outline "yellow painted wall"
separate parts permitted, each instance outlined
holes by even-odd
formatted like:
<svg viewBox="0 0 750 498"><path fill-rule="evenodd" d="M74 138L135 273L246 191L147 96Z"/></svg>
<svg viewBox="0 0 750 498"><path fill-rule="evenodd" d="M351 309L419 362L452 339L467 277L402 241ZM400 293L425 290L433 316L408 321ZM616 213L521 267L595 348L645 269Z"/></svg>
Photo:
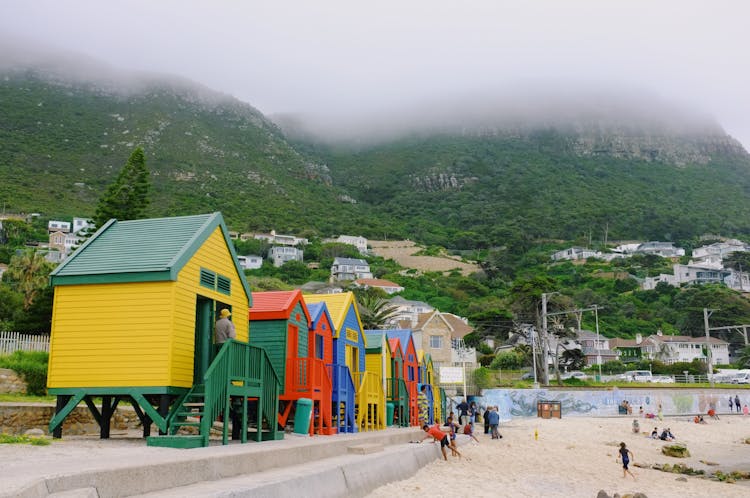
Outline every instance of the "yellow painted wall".
<svg viewBox="0 0 750 498"><path fill-rule="evenodd" d="M179 273L175 291L175 313L173 323L173 333L171 372L171 386L191 386L193 374L194 325L195 317L196 293L207 298L230 305L232 309L232 321L235 326L237 340L248 341L249 337L248 304L248 297L245 292L222 234L221 230L218 226ZM208 289L199 285L200 268L207 269L231 279L231 296Z"/></svg>
<svg viewBox="0 0 750 498"><path fill-rule="evenodd" d="M249 336L248 315L248 300L220 229L218 227L180 272L177 281L111 284L64 285L55 287L48 380L48 388L161 386L192 387L196 294L231 305L238 340L247 341ZM200 267L231 278L231 297L199 285Z"/></svg>
<svg viewBox="0 0 750 498"><path fill-rule="evenodd" d="M99 284L60 286L55 287L48 379L48 388L91 387L168 386L168 365L171 339L170 332L172 326L171 305L174 282L154 282L150 283Z"/></svg>

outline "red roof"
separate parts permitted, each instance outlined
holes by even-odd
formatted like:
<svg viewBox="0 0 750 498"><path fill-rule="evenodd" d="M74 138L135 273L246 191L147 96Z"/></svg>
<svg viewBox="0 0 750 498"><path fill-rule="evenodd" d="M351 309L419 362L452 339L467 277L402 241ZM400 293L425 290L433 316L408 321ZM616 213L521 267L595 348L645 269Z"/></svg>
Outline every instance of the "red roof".
<svg viewBox="0 0 750 498"><path fill-rule="evenodd" d="M252 306L249 311L249 320L256 320L289 319L292 311L299 301L309 324L310 318L308 310L302 298L301 290L297 289L292 291L279 291L257 292L252 292Z"/></svg>
<svg viewBox="0 0 750 498"><path fill-rule="evenodd" d="M374 279L362 278L355 281L357 284L370 286L373 287L402 287L396 283L387 280L381 279Z"/></svg>
<svg viewBox="0 0 750 498"><path fill-rule="evenodd" d="M389 338L388 341L392 356L396 356L396 353L401 353L400 339L396 338Z"/></svg>

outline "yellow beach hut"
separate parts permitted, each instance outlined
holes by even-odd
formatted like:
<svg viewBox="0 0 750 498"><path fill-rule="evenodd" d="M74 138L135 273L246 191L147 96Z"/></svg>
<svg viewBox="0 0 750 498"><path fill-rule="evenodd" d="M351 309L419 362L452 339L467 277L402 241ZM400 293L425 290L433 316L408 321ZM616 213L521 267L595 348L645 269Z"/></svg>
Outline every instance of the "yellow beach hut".
<svg viewBox="0 0 750 498"><path fill-rule="evenodd" d="M126 221L110 220L51 274L54 296L47 391L57 396L57 409L49 430L60 438L64 419L80 401L85 402L100 425L100 437L109 438L110 419L120 400L130 402L143 423L144 437L149 436L152 421L163 435L176 433L180 427L197 426L200 435L183 438L149 438L149 444L182 447L206 446L211 423L222 414L225 421L234 420L233 437L247 441L247 400L257 403L256 439L260 440L263 425L276 429L275 421L279 387L275 373L263 349L249 345L248 311L251 303L250 289L239 264L220 212L202 215ZM230 310L237 338L213 349L213 325L219 311ZM94 403L95 396L102 401L100 410ZM224 443L228 439L225 424ZM277 438L275 433L264 437Z"/></svg>

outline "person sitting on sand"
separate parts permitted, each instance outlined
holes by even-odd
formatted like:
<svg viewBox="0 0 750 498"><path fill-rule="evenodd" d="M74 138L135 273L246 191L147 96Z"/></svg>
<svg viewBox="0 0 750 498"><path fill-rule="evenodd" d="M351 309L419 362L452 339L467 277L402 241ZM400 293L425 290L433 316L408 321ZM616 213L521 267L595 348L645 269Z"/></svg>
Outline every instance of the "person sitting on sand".
<svg viewBox="0 0 750 498"><path fill-rule="evenodd" d="M674 438L669 434L671 434L668 429L663 429L661 434L658 438L664 441L672 441Z"/></svg>
<svg viewBox="0 0 750 498"><path fill-rule="evenodd" d="M425 423L422 428L426 434L420 442L431 437L433 438L433 442L440 441L440 448L445 461L447 461L447 456L446 447L451 447L452 453L457 454L460 458L461 454L451 446L449 435L441 430L438 424L431 427Z"/></svg>
<svg viewBox="0 0 750 498"><path fill-rule="evenodd" d="M716 420L720 420L718 415L717 415L716 411L713 407L709 409L707 413L709 417Z"/></svg>
<svg viewBox="0 0 750 498"><path fill-rule="evenodd" d="M639 433L640 431L640 427L639 423L637 419L634 419L632 425L632 431L635 433Z"/></svg>
<svg viewBox="0 0 750 498"><path fill-rule="evenodd" d="M651 436L649 436L653 439L657 439L659 438L658 431L657 427L654 427L653 431L651 432Z"/></svg>
<svg viewBox="0 0 750 498"><path fill-rule="evenodd" d="M623 478L626 478L627 474L630 474L634 480L636 479L635 475L628 468L630 460L634 459L634 455L630 450L626 448L626 444L623 442L621 442L619 452L622 461L623 469Z"/></svg>
<svg viewBox="0 0 750 498"><path fill-rule="evenodd" d="M644 410L642 406L640 406L639 409L639 416L642 417L644 416Z"/></svg>

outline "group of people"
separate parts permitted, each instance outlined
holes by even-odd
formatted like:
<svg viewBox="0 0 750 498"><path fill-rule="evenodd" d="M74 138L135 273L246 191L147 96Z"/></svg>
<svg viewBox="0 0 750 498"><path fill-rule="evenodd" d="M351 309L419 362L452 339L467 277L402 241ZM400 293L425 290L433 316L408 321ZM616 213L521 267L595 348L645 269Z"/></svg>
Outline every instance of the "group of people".
<svg viewBox="0 0 750 498"><path fill-rule="evenodd" d="M654 427L653 431L651 432L650 439L659 439L663 441L673 441L677 438L671 432L671 428L663 428L661 433L659 433L658 428Z"/></svg>
<svg viewBox="0 0 750 498"><path fill-rule="evenodd" d="M741 404L739 396L736 394L734 398L730 395L728 399L729 411L731 412L736 409L736 413L742 413L745 415L750 415L750 410L746 403L743 408L742 404Z"/></svg>
<svg viewBox="0 0 750 498"><path fill-rule="evenodd" d="M462 433L472 439L477 443L481 443L474 433L474 424L480 417L484 423L485 434L491 434L493 440L502 438L499 432L499 412L497 406L488 406L482 416L474 402L468 403L465 399L456 406L458 413L458 421L455 420L453 412L450 412L442 428L437 424L429 425L426 421L422 421L422 428L425 433L424 437L420 442L430 438L435 442L439 442L443 457L447 461L447 450L450 449L452 456L462 457L457 448L456 441L457 434Z"/></svg>

